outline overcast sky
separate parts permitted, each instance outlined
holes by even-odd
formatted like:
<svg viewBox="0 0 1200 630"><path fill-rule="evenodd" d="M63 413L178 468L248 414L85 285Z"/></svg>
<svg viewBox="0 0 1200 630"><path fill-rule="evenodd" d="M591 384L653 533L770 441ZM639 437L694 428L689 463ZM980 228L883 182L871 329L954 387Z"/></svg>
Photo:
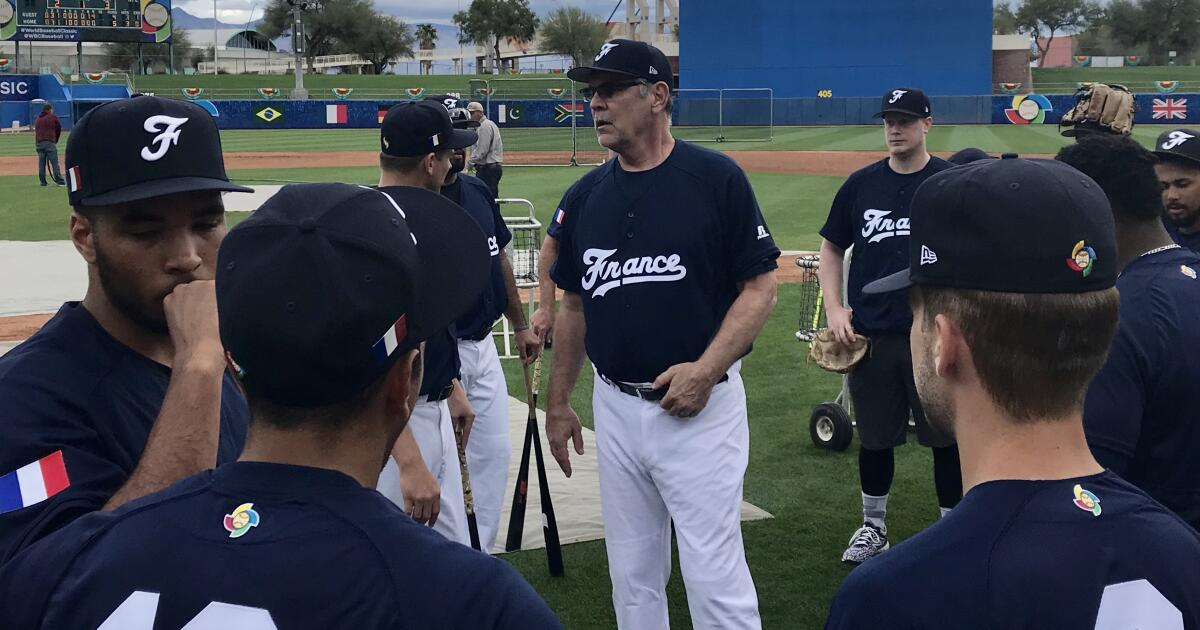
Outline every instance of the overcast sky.
<svg viewBox="0 0 1200 630"><path fill-rule="evenodd" d="M457 11L467 8L471 0L375 0L375 7L382 12L397 16L411 24L428 22L432 23L451 24L451 16ZM530 0L531 8L541 17L558 7L577 6L605 20L617 5L617 0ZM221 21L232 24L244 23L250 19L250 12L253 7L255 19L260 18L268 0L217 0L216 6ZM211 0L175 0L173 6L179 7L198 17L212 17L214 4ZM620 14L624 14L624 4Z"/></svg>

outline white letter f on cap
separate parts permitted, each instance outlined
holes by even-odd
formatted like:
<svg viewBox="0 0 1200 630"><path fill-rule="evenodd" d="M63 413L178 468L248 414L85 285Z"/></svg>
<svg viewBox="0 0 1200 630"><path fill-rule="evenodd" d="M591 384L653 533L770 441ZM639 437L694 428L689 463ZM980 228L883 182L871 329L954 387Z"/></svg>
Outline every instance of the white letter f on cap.
<svg viewBox="0 0 1200 630"><path fill-rule="evenodd" d="M610 43L612 42L603 44L598 54L593 60L597 62L602 59L606 54L619 45L620 44Z"/></svg>
<svg viewBox="0 0 1200 630"><path fill-rule="evenodd" d="M156 115L144 120L144 130L150 133L159 133L152 139L151 144L157 144L156 150L151 151L149 146L143 147L140 156L146 161L156 161L165 156L170 147L178 144L181 133L181 126L187 122L189 118L179 118L163 115Z"/></svg>
<svg viewBox="0 0 1200 630"><path fill-rule="evenodd" d="M891 99L888 102L892 104L896 103L903 95L907 93L907 90L893 90Z"/></svg>

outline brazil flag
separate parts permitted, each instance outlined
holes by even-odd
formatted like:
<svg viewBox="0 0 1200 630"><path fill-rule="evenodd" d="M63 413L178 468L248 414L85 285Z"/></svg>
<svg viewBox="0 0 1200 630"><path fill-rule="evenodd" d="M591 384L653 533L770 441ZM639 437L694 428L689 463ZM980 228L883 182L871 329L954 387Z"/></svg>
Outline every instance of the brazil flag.
<svg viewBox="0 0 1200 630"><path fill-rule="evenodd" d="M280 109L269 105L264 105L256 108L254 112L254 116L256 123L263 125L276 126L280 125L284 115Z"/></svg>

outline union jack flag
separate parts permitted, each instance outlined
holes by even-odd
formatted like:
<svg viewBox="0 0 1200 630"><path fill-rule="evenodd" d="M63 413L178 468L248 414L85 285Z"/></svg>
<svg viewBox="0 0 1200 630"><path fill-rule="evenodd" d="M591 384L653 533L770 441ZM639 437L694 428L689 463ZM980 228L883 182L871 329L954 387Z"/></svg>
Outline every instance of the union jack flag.
<svg viewBox="0 0 1200 630"><path fill-rule="evenodd" d="M1152 119L1164 119L1168 120L1175 119L1185 120L1187 115L1187 98L1176 98L1159 99L1155 98L1152 103Z"/></svg>

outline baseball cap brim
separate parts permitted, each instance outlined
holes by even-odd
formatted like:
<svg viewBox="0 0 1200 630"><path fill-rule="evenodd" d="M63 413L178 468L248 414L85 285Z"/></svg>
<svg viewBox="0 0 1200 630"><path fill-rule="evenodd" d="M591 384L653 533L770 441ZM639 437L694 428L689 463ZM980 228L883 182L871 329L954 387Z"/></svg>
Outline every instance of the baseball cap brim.
<svg viewBox="0 0 1200 630"><path fill-rule="evenodd" d="M582 83L588 83L591 79L593 74L597 73L623 77L636 78L643 78L635 74L618 70L595 67L586 66L571 68L567 73L568 78L574 81Z"/></svg>
<svg viewBox="0 0 1200 630"><path fill-rule="evenodd" d="M1196 157L1177 152L1157 150L1151 152L1161 160L1181 161L1186 162L1194 166L1200 166L1200 157Z"/></svg>
<svg viewBox="0 0 1200 630"><path fill-rule="evenodd" d="M470 147L477 143L478 139L478 134L474 130L468 129L462 129L454 128L447 137L437 148L454 149L461 149Z"/></svg>
<svg viewBox="0 0 1200 630"><path fill-rule="evenodd" d="M252 193L253 189L220 179L201 177L175 177L143 182L101 194L83 198L78 202L84 206L109 206L179 193L203 191L240 192Z"/></svg>
<svg viewBox="0 0 1200 630"><path fill-rule="evenodd" d="M929 114L921 113L899 108L887 108L874 114L873 118L881 118L888 113L898 113L911 116L917 118L927 118L931 116Z"/></svg>
<svg viewBox="0 0 1200 630"><path fill-rule="evenodd" d="M439 194L419 188L392 186L378 189L395 201L416 241L416 249L421 262L421 276L416 279L418 300L410 309L408 316L410 339L425 340L444 329L463 315L477 303L489 278L490 254L482 244L487 241L478 223L460 206Z"/></svg>
<svg viewBox="0 0 1200 630"><path fill-rule="evenodd" d="M868 294L875 294L888 293L909 288L913 285L910 273L910 269L903 270L867 284L863 289L863 293Z"/></svg>

